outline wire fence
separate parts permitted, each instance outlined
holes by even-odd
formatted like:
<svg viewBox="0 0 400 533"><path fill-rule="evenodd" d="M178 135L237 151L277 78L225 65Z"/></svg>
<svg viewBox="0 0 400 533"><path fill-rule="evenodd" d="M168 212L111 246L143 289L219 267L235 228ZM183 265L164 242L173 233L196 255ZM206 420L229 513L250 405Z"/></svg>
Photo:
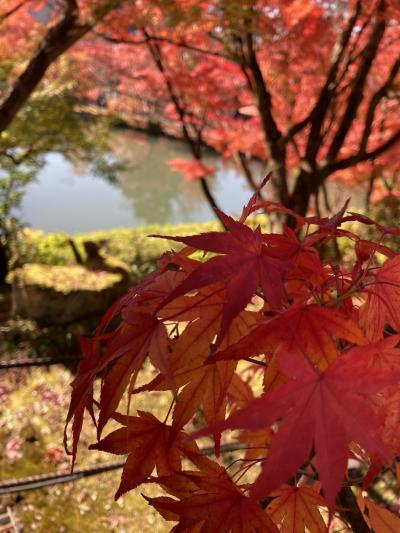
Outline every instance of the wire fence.
<svg viewBox="0 0 400 533"><path fill-rule="evenodd" d="M108 472L122 468L126 461L120 461L86 468L78 469L73 472L59 472L37 475L24 478L10 480L0 483L0 496L2 495L28 491L78 480L84 478Z"/></svg>
<svg viewBox="0 0 400 533"><path fill-rule="evenodd" d="M7 480L0 483L0 496L15 493L28 491L64 483L73 482L88 477L120 469L125 465L126 458L117 462L102 464L90 467L75 470L74 472L58 472L36 475L24 478ZM220 448L221 453L226 453L248 448L244 443L233 443L231 444L223 444ZM205 447L200 451L205 455L212 455L214 452L214 447Z"/></svg>
<svg viewBox="0 0 400 533"><path fill-rule="evenodd" d="M64 365L70 363L78 363L82 359L82 355L76 355L72 356L55 357L54 356L35 358L22 358L7 360L0 360L0 370L5 370L17 368L25 368L43 366L47 366L63 364Z"/></svg>

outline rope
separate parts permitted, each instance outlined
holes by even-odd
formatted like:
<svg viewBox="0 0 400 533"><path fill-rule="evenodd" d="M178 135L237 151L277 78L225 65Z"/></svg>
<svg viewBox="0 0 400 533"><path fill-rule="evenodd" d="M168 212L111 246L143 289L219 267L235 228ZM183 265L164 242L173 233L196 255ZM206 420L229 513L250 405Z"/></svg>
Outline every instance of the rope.
<svg viewBox="0 0 400 533"><path fill-rule="evenodd" d="M79 355L75 356L53 357L29 358L23 358L19 359L7 360L0 361L0 370L5 370L15 368L24 368L40 366L48 366L52 365L78 362L82 357Z"/></svg>
<svg viewBox="0 0 400 533"><path fill-rule="evenodd" d="M92 476L122 468L126 461L121 461L112 463L100 465L95 467L89 467L80 469L73 472L61 473L52 473L32 476L24 478L11 480L0 483L0 495L32 490L54 485L75 481L83 478Z"/></svg>
<svg viewBox="0 0 400 533"><path fill-rule="evenodd" d="M51 473L32 476L24 478L8 480L0 483L0 496L2 495L38 489L49 486L75 481L84 478L104 473L122 468L125 464L125 460L122 461L84 468L72 472L60 473ZM223 444L220 448L220 452L228 452L242 449L246 449L246 445L241 443L233 443L231 444ZM210 455L214 453L214 447L206 447L201 450L204 455Z"/></svg>

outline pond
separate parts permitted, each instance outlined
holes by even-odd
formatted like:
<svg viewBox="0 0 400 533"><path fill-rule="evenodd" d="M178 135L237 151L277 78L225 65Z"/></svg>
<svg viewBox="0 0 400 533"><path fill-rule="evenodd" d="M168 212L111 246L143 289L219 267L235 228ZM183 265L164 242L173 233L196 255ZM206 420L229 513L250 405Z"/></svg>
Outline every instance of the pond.
<svg viewBox="0 0 400 533"><path fill-rule="evenodd" d="M184 142L125 131L117 131L112 137L112 151L114 160L124 162L124 169L117 173L115 185L92 174L87 169L75 167L60 154L52 153L47 155L45 165L39 173L37 180L29 185L21 206L21 219L32 228L53 232L74 233L125 226L132 227L153 223L170 224L211 220L214 216L202 193L200 184L185 181L181 174L171 171L167 161L174 158L190 158ZM214 178L209 179L209 185L220 207L229 214L238 215L251 194L244 178L231 163L223 162L210 152L206 157L206 164L214 164L217 170Z"/></svg>

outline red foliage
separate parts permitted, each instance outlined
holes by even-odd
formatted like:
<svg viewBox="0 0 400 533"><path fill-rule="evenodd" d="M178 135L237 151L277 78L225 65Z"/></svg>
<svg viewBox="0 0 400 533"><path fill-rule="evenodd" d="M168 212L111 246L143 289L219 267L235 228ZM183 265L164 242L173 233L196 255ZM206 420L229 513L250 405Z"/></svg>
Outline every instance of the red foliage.
<svg viewBox="0 0 400 533"><path fill-rule="evenodd" d="M276 200L305 216L313 198L318 212L327 181L332 177L352 186L363 184L368 197L376 200L382 196L382 184L389 184L392 195L398 193L400 131L399 126L399 0L344 0L340 2L323 2L319 0L260 0L242 3L237 0L138 0L131 2L120 0L78 0L77 29L97 21L96 30L85 34L67 54L68 74L78 82L77 97L136 125L156 125L169 134L181 136L188 144L193 163L174 162L190 181L206 177L212 173L202 162L204 145L210 145L224 157L233 158L243 169L250 183L256 183L258 177L250 165L252 158L260 159L272 168ZM46 35L72 1L9 0L0 6L0 58L5 65L1 93L3 97L15 86L19 75L36 50L45 47ZM56 80L62 73L55 63L47 75Z"/></svg>
<svg viewBox="0 0 400 533"><path fill-rule="evenodd" d="M241 3L236 0L218 0L161 2L157 0L139 0L133 3L126 2L108 18L100 30L108 39L91 38L81 42L78 58L81 75L93 80L110 109L117 110L128 122L134 116L160 124L165 131L181 135L188 142L193 157L199 161L203 141L224 156L247 162L254 156L268 163L273 172L276 198L286 206L305 214L311 198L331 175L351 186L373 180L379 188L380 178L388 179L399 172L398 144L400 139L398 90L400 70L399 53L399 9L397 0L322 2L318 0L262 0ZM304 208L296 195L289 197L287 193L296 182L306 199ZM188 167L185 175L196 179L199 175Z"/></svg>
<svg viewBox="0 0 400 533"><path fill-rule="evenodd" d="M187 181L196 181L209 176L213 175L215 171L214 167L205 165L200 161L175 158L168 161L169 164L172 170L182 173Z"/></svg>
<svg viewBox="0 0 400 533"><path fill-rule="evenodd" d="M68 424L73 420L73 448L74 460L84 413L87 409L98 429L98 441L92 448L128 456L116 497L144 483L158 483L171 497L147 498L166 520L177 521L174 532L246 532L269 531L327 531L327 516L348 520L356 529L355 509L361 522L400 524L398 517L361 496L361 482L366 491L373 478L400 453L399 340L400 283L399 254L340 227L345 220L372 225L369 218L346 213L347 205L333 218L298 218L296 233L285 227L283 234L266 233L245 225L245 219L261 205L254 196L245 208L239 222L221 214L228 231L169 238L186 245L181 251L168 253L160 260L159 269L144 279L109 311L92 340L82 341L85 355L74 381ZM136 397L155 391L170 391L172 401L163 421L142 410L133 416L116 411L124 394L133 409ZM335 265L321 257L321 246L341 237L352 241L357 252L353 264ZM216 454L235 447L238 459L228 469L205 456L194 440L207 435L213 435ZM150 383L135 388L136 380L147 356L157 372ZM348 514L348 483L359 493L358 504L352 492L354 509ZM93 383L101 375L100 401L93 396ZM121 427L101 436L110 418ZM281 205L263 202L267 210L282 211ZM399 231L378 225L380 236ZM376 252L380 250L389 258L382 266ZM202 261L191 257L195 250L204 251ZM109 325L119 315L120 323L113 331ZM357 463L357 478L349 470ZM206 426L200 429L202 417L198 413L203 413ZM260 372L264 391L260 391Z"/></svg>

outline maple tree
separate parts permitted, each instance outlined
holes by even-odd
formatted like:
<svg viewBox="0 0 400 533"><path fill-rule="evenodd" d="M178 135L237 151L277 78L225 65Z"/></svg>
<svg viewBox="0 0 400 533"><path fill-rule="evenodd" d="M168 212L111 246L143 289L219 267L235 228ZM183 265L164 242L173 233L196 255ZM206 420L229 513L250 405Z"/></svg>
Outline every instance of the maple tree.
<svg viewBox="0 0 400 533"><path fill-rule="evenodd" d="M159 121L166 131L181 131L195 161L200 162L203 156L202 143L210 145L225 157L236 158L251 184L258 182L249 164L253 156L267 163L273 174L272 180L278 201L304 216L313 200L315 209L329 208L330 200L326 187L329 177L335 177L350 185L369 182L368 199L374 187L380 188L382 175L388 182L398 172L399 114L399 2L389 0L325 2L314 0L209 0L202 2L187 0L172 2L155 0L125 5L113 14L111 23L102 25L90 39L97 53L90 52L91 61L95 62L97 54L100 72L108 72L107 78L97 77L97 93L108 94L106 104L129 121L130 116L147 116L152 123ZM203 185L209 174L200 164L186 166L181 161L181 169L189 179L199 179ZM112 91L107 89L110 76L112 80Z"/></svg>
<svg viewBox="0 0 400 533"><path fill-rule="evenodd" d="M5 65L7 76L2 85L0 95L0 132L6 130L46 74L50 66L55 63L57 59L74 45L111 11L121 5L122 0L103 0L96 2L89 0L63 0L54 4L45 0L12 0L1 7L0 14L0 57L5 60Z"/></svg>
<svg viewBox="0 0 400 533"><path fill-rule="evenodd" d="M220 212L227 230L183 237L162 236L184 244L183 249L161 256L158 269L146 277L108 310L91 339L81 339L84 356L73 384L65 435L66 445L71 434L73 462L86 411L97 429L97 442L90 448L127 456L116 498L140 485L156 483L169 495L145 499L168 521L177 522L172 532L328 531L340 524L354 531L397 531L400 521L376 488L382 478L394 486L399 482L393 462L400 453L400 439L398 434L400 365L399 326L400 254L380 243L386 235L400 235L400 229L373 222L370 218L347 211L349 202L332 218L304 217L294 213L295 230L286 226L280 235L247 225L248 217L260 210L289 212L286 207L260 199L256 191L238 221ZM346 239L354 246L354 259L341 266L321 257L321 246L334 239ZM163 392L171 397L162 420L143 410L133 414L136 397ZM365 240L356 234L354 224L374 226L377 239ZM154 378L143 384L139 379L147 358L154 369ZM216 459L211 459L204 443L213 442ZM224 460L226 450L235 450L234 460ZM342 226L352 221L352 231ZM103 436L110 423L113 431Z"/></svg>
<svg viewBox="0 0 400 533"><path fill-rule="evenodd" d="M7 127L58 57L66 52L82 83L75 93L77 98L97 103L129 122L141 121L181 136L186 142L193 161L173 161L172 165L191 180L198 180L211 206L217 206L207 181L214 169L204 163L204 146L209 145L224 157L233 158L241 167L251 186L256 187L257 178L250 164L255 157L270 167L277 201L304 216L311 205L317 212L330 210L331 204L327 184L332 176L350 185L364 183L367 201L381 193L397 194L399 123L399 12L397 0L354 0L323 2L316 0L209 0L201 2L194 0L138 0L134 2L119 0L68 0L52 3L41 0L12 0L0 9L0 57L4 58L6 85L1 88L0 131Z"/></svg>
<svg viewBox="0 0 400 533"><path fill-rule="evenodd" d="M68 151L70 155L78 149L89 158L96 152L95 144L88 140L94 137L93 133L83 132L84 124L79 120L74 108L75 97L71 88L77 85L66 63L58 62L61 56L80 40L114 9L121 4L123 0L103 0L96 2L89 0L65 0L58 2L49 2L45 0L9 0L0 6L0 164L2 174L0 182L0 283L4 283L12 256L10 243L15 236L15 225L9 214L18 206L24 186L31 180L42 163L43 154L51 150Z"/></svg>

